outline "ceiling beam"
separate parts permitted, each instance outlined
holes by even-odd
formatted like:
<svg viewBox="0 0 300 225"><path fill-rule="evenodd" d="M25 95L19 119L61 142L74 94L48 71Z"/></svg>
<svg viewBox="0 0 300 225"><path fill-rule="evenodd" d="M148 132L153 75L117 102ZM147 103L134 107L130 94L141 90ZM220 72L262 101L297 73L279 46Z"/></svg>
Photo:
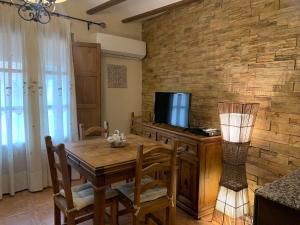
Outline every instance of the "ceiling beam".
<svg viewBox="0 0 300 225"><path fill-rule="evenodd" d="M127 18L122 20L123 23L128 23L142 19L155 15L161 13L172 10L173 9L177 8L190 3L197 2L201 2L204 0L182 0L177 2L176 2L159 8L151 10L147 12L143 13L130 17Z"/></svg>
<svg viewBox="0 0 300 225"><path fill-rule="evenodd" d="M90 15L92 15L98 12L111 7L126 1L127 0L110 0L106 2L95 7L88 10L87 11L86 13Z"/></svg>

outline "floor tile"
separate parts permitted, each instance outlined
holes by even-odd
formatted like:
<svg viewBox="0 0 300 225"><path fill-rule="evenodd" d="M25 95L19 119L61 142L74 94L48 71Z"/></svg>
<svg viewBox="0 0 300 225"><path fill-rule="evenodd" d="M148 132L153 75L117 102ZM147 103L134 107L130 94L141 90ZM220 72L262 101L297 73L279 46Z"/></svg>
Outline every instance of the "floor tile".
<svg viewBox="0 0 300 225"><path fill-rule="evenodd" d="M17 193L14 197L8 196L4 196L3 200L0 200L0 224L3 225L54 225L53 213L54 209L53 208L52 191L51 187L40 192L32 193L25 191ZM181 210L179 209L177 210L176 221L177 225L214 225L210 222L211 216L206 217L201 220L196 220ZM131 225L131 215L126 215L119 218L120 225ZM83 223L80 225L93 225L93 221L91 220Z"/></svg>

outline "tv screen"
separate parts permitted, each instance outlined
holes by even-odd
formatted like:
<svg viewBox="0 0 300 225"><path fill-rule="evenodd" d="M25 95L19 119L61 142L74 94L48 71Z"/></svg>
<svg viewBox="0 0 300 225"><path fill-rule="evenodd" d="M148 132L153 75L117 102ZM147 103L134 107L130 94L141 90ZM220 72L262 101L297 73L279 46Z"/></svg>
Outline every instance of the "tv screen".
<svg viewBox="0 0 300 225"><path fill-rule="evenodd" d="M189 120L190 104L191 94L189 93L185 93L179 92L175 93L163 92L156 92L155 95L155 122L158 123L165 123L171 125L186 128L190 127L189 126Z"/></svg>

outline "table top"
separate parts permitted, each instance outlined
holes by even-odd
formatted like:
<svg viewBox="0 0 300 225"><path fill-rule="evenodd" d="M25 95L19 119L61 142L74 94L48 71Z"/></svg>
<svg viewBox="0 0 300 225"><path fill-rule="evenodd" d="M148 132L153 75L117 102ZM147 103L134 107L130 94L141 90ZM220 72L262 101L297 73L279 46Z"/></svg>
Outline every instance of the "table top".
<svg viewBox="0 0 300 225"><path fill-rule="evenodd" d="M299 169L295 171L294 171L288 175L281 178L273 182L268 184L263 187L256 190L256 194L273 201L286 206L300 211L300 169Z"/></svg>
<svg viewBox="0 0 300 225"><path fill-rule="evenodd" d="M127 141L128 145L124 147L120 148L112 148L108 142L103 138L96 138L78 141L65 144L67 154L69 154L76 158L82 162L86 165L94 170L98 170L99 169L119 166L123 164L135 162L137 154L137 147L139 144L143 144L145 148L150 147L157 145L164 145L157 142L147 138L131 134L127 136Z"/></svg>

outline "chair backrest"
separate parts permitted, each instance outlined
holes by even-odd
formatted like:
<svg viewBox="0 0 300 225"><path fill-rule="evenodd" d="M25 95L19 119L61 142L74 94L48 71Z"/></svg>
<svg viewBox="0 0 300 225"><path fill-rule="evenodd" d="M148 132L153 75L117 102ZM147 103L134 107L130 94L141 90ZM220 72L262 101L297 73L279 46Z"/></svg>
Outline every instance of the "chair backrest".
<svg viewBox="0 0 300 225"><path fill-rule="evenodd" d="M134 203L138 208L141 203L141 194L146 191L157 186L162 187L167 187L167 192L168 198L173 199L176 194L176 155L177 141L174 141L171 148L160 146L156 146L144 149L143 145L139 145L137 151L136 170ZM142 178L146 177L148 176L152 176L152 181L146 184L142 184ZM153 174L160 174L157 176L153 176Z"/></svg>
<svg viewBox="0 0 300 225"><path fill-rule="evenodd" d="M130 132L130 133L139 135L138 134L142 133L142 125L143 117L141 116L135 116L134 112L132 112L131 115Z"/></svg>
<svg viewBox="0 0 300 225"><path fill-rule="evenodd" d="M80 125L79 123L79 139L82 140L83 140L89 137L94 137L98 136L107 137L109 136L109 125L107 121L104 121L104 126L102 127L97 126L91 127L87 129L85 129L85 125L81 123Z"/></svg>
<svg viewBox="0 0 300 225"><path fill-rule="evenodd" d="M151 122L152 120L152 116L150 112L149 115L145 117L141 115L140 116L136 116L134 112L131 113L130 129L130 133L138 135L141 135L143 131L143 122Z"/></svg>
<svg viewBox="0 0 300 225"><path fill-rule="evenodd" d="M70 210L74 208L74 206L71 189L71 181L70 172L68 169L66 153L64 144L60 144L56 146L53 145L52 140L50 136L46 136L45 139L47 149L48 159L50 170L52 182L53 187L54 195L59 195L61 189L65 192L65 197L67 205L67 209ZM58 171L61 175L61 181L58 177Z"/></svg>

